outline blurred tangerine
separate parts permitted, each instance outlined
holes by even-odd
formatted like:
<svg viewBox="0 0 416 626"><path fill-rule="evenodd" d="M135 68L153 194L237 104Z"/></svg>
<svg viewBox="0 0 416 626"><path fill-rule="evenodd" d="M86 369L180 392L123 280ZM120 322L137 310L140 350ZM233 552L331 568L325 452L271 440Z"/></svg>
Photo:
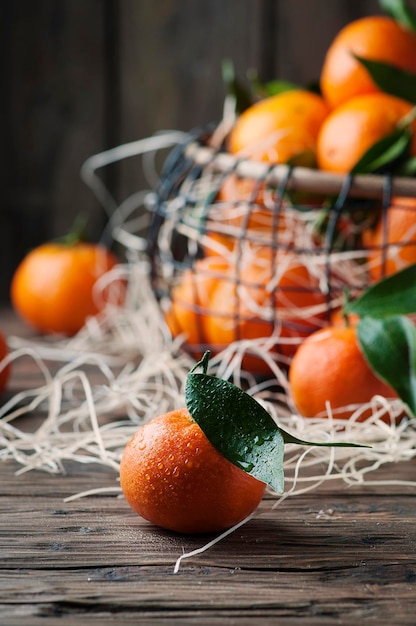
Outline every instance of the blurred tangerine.
<svg viewBox="0 0 416 626"><path fill-rule="evenodd" d="M319 288L319 281L299 259L291 258L289 254L273 254L269 248L263 248L249 259L243 260L239 274L242 280L221 282L213 293L210 305L211 313L204 318L205 335L209 344L218 350L236 341L250 339L266 338L275 335L278 353L288 357L293 356L301 340L315 330L323 325L326 313L326 298ZM259 364L254 367L255 360L251 360L251 369L257 370L266 366Z"/></svg>
<svg viewBox="0 0 416 626"><path fill-rule="evenodd" d="M369 248L368 255L368 264L370 276L374 282L384 277L391 275L410 265L416 263L416 197L397 197L392 199L391 205L379 219L374 230L367 229L363 234L364 244Z"/></svg>
<svg viewBox="0 0 416 626"><path fill-rule="evenodd" d="M225 258L217 256L209 256L195 261L192 267L186 268L172 289L170 298L171 304L165 315L166 321L173 337L183 334L187 345L194 347L203 346L206 342L204 320L210 309L213 295L219 284L229 272L229 265ZM203 354L197 350L196 355Z"/></svg>
<svg viewBox="0 0 416 626"><path fill-rule="evenodd" d="M71 244L57 242L47 243L35 248L26 255L17 268L13 276L11 286L11 298L14 309L30 326L42 333L60 333L72 336L82 328L88 317L98 314L112 299L111 294L112 290L111 285L107 291L99 294L95 290L99 280L119 263L117 257L102 245L77 241ZM125 285L120 281L116 281L114 301L120 305L124 297Z"/></svg>
<svg viewBox="0 0 416 626"><path fill-rule="evenodd" d="M350 172L364 154L378 141L391 134L412 110L412 105L404 100L395 97L385 93L375 93L356 97L349 100L332 111L322 125L317 142L317 158L320 169L331 172L344 174ZM413 135L410 148L410 155L416 155L416 121L413 121L411 126Z"/></svg>
<svg viewBox="0 0 416 626"><path fill-rule="evenodd" d="M327 51L321 72L320 83L323 96L332 109L357 96L381 91L379 87L375 84L367 70L359 62L354 55L364 58L389 64L403 70L416 73L416 34L404 28L395 20L386 16L367 16L354 21L346 25L336 36Z"/></svg>
<svg viewBox="0 0 416 626"><path fill-rule="evenodd" d="M300 158L304 165L310 166L314 158L316 139L321 125L330 110L324 101L319 95L306 90L297 89L278 94L259 101L244 111L238 118L229 135L227 147L232 154L273 164L280 163L286 163L296 158Z"/></svg>
<svg viewBox="0 0 416 626"><path fill-rule="evenodd" d="M388 398L397 398L396 392L374 374L364 357L360 349L354 326L332 326L317 331L306 338L295 354L289 369L289 380L291 396L297 409L302 416L311 418L326 415L328 402L335 418L349 419L357 406L368 403L376 394ZM359 422L371 416L370 408L360 415Z"/></svg>

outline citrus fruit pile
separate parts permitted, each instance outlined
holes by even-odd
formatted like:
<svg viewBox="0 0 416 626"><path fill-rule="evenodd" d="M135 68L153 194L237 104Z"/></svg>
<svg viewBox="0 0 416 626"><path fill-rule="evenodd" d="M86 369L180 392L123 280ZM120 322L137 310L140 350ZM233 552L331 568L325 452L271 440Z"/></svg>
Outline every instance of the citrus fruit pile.
<svg viewBox="0 0 416 626"><path fill-rule="evenodd" d="M173 337L181 337L186 350L204 363L207 351L218 355L239 344L242 369L266 379L270 374L270 358L287 374L288 401L297 413L309 418L328 416L347 421L360 406L364 408L354 417L358 423L371 417L373 396L398 399L397 385L378 375L361 347L361 315L354 313L347 317L348 306L342 306L347 288L356 305L373 285L373 305L379 303L379 279L396 274L416 261L416 197L393 197L389 208L381 202L346 198L341 206L320 192L290 192L273 187L266 178L244 177L232 170L216 179L210 171L205 182L199 173L185 181L181 172L177 198L172 192L173 203L163 216L167 219L158 232L159 264L168 286L168 306L164 309L166 321ZM410 162L416 154L416 128L414 102L383 89L375 80L362 59L387 64L416 78L416 33L391 17L371 16L347 25L330 46L322 67L320 93L298 88L264 96L239 112L221 147L237 161L318 169L332 174L383 173ZM262 411L244 410L246 400L206 373L198 400L185 393L187 407L157 417L141 427L124 449L120 469L120 484L128 503L137 513L157 525L173 531L189 533L221 531L240 522L259 506L267 480L251 455L245 469L238 464L260 441L268 443L274 438L262 422ZM403 336L415 332L396 318L390 324L402 346ZM266 448L263 467L276 460L279 446ZM223 455L223 443L232 456ZM250 442L246 434L254 427Z"/></svg>
<svg viewBox="0 0 416 626"><path fill-rule="evenodd" d="M184 219L188 233L193 218L199 234L197 249L191 244L170 284L165 317L173 337L182 337L186 349L199 358L206 348L216 354L236 343L242 347L242 369L267 378L271 371L259 351L263 350L288 371L295 409L307 417L324 414L328 401L332 408L369 401L375 395L395 397L394 391L376 377L360 351L354 324L347 327L339 313L347 290L351 299L384 277L389 276L416 262L416 196L368 199L346 197L342 206L323 193L281 191L264 180L242 176L232 171L218 180L215 190L202 186L204 214L194 211L196 202ZM300 87L256 97L251 105L238 112L221 149L236 159L264 163L271 167L283 163L338 175L367 173L401 175L416 163L416 115L414 90L408 89L409 81L416 81L416 30L389 15L372 15L346 25L329 46L321 68L319 93ZM348 417L351 412L339 410L339 416Z"/></svg>

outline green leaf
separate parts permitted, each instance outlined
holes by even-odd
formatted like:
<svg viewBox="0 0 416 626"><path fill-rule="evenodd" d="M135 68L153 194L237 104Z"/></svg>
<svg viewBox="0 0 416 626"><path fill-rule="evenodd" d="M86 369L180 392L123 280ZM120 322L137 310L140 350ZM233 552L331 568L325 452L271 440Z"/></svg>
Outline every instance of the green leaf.
<svg viewBox="0 0 416 626"><path fill-rule="evenodd" d="M284 450L284 441L282 435L269 414L257 404L254 399L226 381L203 374L188 374L186 389L186 405L192 417L199 425L209 440L220 453L237 466L269 485L278 493L282 493L284 488L283 460Z"/></svg>
<svg viewBox="0 0 416 626"><path fill-rule="evenodd" d="M398 127L390 134L384 137L368 149L351 170L351 174L391 171L398 160L407 156L412 137L412 133L408 127Z"/></svg>
<svg viewBox="0 0 416 626"><path fill-rule="evenodd" d="M403 26L408 29L416 32L416 14L408 5L407 0L379 0L379 4L384 12L389 15Z"/></svg>
<svg viewBox="0 0 416 626"><path fill-rule="evenodd" d="M79 243L88 241L87 232L87 228L88 218L85 213L81 213L76 216L74 221L69 231L64 235L60 237L53 239L54 242L62 244L69 247L73 246Z"/></svg>
<svg viewBox="0 0 416 626"><path fill-rule="evenodd" d="M396 273L381 280L371 286L358 298L354 301L346 304L343 310L348 314L352 313L360 316L383 317L395 315L406 315L416 312L416 263Z"/></svg>
<svg viewBox="0 0 416 626"><path fill-rule="evenodd" d="M254 476L267 484L278 493L282 493L284 488L283 460L285 443L292 443L304 445L321 446L356 447L355 444L341 443L314 443L300 440L279 428L269 413L251 396L236 386L229 382L207 374L209 352L206 352L201 361L196 364L187 377L185 392L186 405L192 417L198 424L214 447L226 458L238 467ZM202 367L204 373L195 373L197 367Z"/></svg>
<svg viewBox="0 0 416 626"><path fill-rule="evenodd" d="M354 56L366 69L375 83L382 91L415 104L416 104L416 74L393 65L355 55Z"/></svg>
<svg viewBox="0 0 416 626"><path fill-rule="evenodd" d="M222 75L227 93L235 98L235 106L237 114L241 113L252 105L254 101L249 89L246 88L240 80L236 77L234 65L231 60L225 59L222 64Z"/></svg>
<svg viewBox="0 0 416 626"><path fill-rule="evenodd" d="M357 334L360 346L367 361L376 375L391 386L397 393L399 397L408 407L413 416L416 417L416 329L413 323L407 317L398 315L382 319L376 319L369 317L362 318L357 327Z"/></svg>
<svg viewBox="0 0 416 626"><path fill-rule="evenodd" d="M279 79L263 82L260 78L257 71L252 68L247 71L247 77L250 83L252 91L256 98L264 98L288 91L299 89L299 86L291 82Z"/></svg>
<svg viewBox="0 0 416 626"><path fill-rule="evenodd" d="M295 90L300 88L296 85L288 81L280 80L275 80L267 82L263 85L263 92L265 96L271 96L290 91Z"/></svg>
<svg viewBox="0 0 416 626"><path fill-rule="evenodd" d="M397 170L396 174L399 176L409 177L413 177L416 176L416 156L409 158L403 162Z"/></svg>

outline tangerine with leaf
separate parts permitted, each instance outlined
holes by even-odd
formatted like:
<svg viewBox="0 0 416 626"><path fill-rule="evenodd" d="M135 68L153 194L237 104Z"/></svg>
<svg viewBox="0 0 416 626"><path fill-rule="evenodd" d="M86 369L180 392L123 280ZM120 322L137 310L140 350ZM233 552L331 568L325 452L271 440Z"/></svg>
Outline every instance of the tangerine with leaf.
<svg viewBox="0 0 416 626"><path fill-rule="evenodd" d="M138 430L124 449L120 465L120 484L125 497L131 508L144 518L156 525L176 532L194 534L219 532L235 525L254 511L262 499L265 489L265 484L230 462L211 444L198 424L194 421L185 407L159 416L150 421Z"/></svg>
<svg viewBox="0 0 416 626"><path fill-rule="evenodd" d="M376 394L388 398L397 398L396 392L375 374L362 353L357 336L357 326L337 325L318 330L305 339L294 356L289 369L289 383L291 396L296 408L302 416L309 418L327 416L327 402L335 418L348 419L359 406L370 402ZM371 408L361 413L358 421L363 421L371 415Z"/></svg>
<svg viewBox="0 0 416 626"><path fill-rule="evenodd" d="M253 513L260 503L267 485L277 493L284 491L284 476L283 463L285 443L325 446L355 446L348 443L314 443L298 439L280 428L265 408L253 397L228 381L207 373L209 352L205 352L202 358L188 373L185 388L185 407L159 416L144 424L133 436L124 449L120 465L120 485L128 504L140 515L156 525L176 532L193 534L223 531L243 521ZM200 366L204 370L197 373Z"/></svg>
<svg viewBox="0 0 416 626"><path fill-rule="evenodd" d="M347 101L332 111L322 125L317 141L317 158L320 169L334 173L344 174L350 172L373 146L399 129L401 125L408 124L411 135L410 144L408 148L409 155L416 155L416 121L411 119L412 105L403 99L381 92L357 96Z"/></svg>

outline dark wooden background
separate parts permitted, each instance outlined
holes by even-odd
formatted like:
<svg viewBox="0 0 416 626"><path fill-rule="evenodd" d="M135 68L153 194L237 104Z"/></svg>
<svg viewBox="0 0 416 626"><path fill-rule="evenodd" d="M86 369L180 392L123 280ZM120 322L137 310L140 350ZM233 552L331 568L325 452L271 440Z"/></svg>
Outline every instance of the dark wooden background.
<svg viewBox="0 0 416 626"><path fill-rule="evenodd" d="M264 80L279 77L305 84L318 77L326 49L337 31L350 20L380 11L377 0L147 0L3 0L0 4L0 57L2 61L0 199L0 301L7 302L12 273L27 250L49 238L64 234L79 212L90 214L90 236L100 236L105 218L103 212L79 176L80 167L88 156L124 142L129 142L166 129L189 130L220 118L224 95L221 73L221 60L231 58L241 76L250 68L255 68ZM119 200L138 189L137 167L133 162L106 169L107 182Z"/></svg>

